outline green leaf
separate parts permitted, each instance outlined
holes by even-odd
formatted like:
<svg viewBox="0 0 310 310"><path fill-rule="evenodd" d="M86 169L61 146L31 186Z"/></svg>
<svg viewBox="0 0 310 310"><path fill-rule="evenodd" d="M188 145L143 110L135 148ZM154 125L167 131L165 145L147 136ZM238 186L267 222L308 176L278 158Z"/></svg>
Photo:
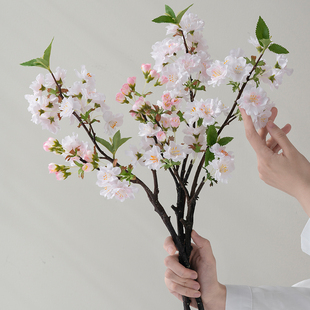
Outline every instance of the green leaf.
<svg viewBox="0 0 310 310"><path fill-rule="evenodd" d="M105 147L113 154L113 148L111 144L107 141L101 138L97 137L95 137L95 140L101 144Z"/></svg>
<svg viewBox="0 0 310 310"><path fill-rule="evenodd" d="M281 46L277 44L272 44L269 46L269 50L277 54L288 54L289 52L288 50Z"/></svg>
<svg viewBox="0 0 310 310"><path fill-rule="evenodd" d="M210 125L208 128L207 133L207 142L208 146L210 146L214 145L217 141L218 136L217 131L214 125Z"/></svg>
<svg viewBox="0 0 310 310"><path fill-rule="evenodd" d="M256 36L259 42L261 43L260 40L265 39L270 39L269 29L264 21L260 16L259 19L257 23L256 30Z"/></svg>
<svg viewBox="0 0 310 310"><path fill-rule="evenodd" d="M223 146L227 144L234 139L232 138L234 137L226 137L222 138L218 140L218 144L221 146Z"/></svg>
<svg viewBox="0 0 310 310"><path fill-rule="evenodd" d="M210 148L208 148L205 153L205 167L208 166L209 162L210 162L215 159L214 153L213 153L208 149Z"/></svg>
<svg viewBox="0 0 310 310"><path fill-rule="evenodd" d="M179 115L180 121L181 122L185 121L185 120L183 116L183 113L179 110L177 113L178 117Z"/></svg>
<svg viewBox="0 0 310 310"><path fill-rule="evenodd" d="M51 49L52 43L54 39L53 38L50 44L46 50L44 52L43 58L36 58L26 62L20 64L23 66L35 66L40 67L45 69L50 70L50 59Z"/></svg>
<svg viewBox="0 0 310 310"><path fill-rule="evenodd" d="M29 61L22 63L20 64L23 66L35 66L43 68L49 70L49 66L48 64L44 59L40 58L35 58L37 59L33 59Z"/></svg>
<svg viewBox="0 0 310 310"><path fill-rule="evenodd" d="M170 16L175 19L176 17L174 11L171 9L172 8L167 5L165 5L165 12Z"/></svg>
<svg viewBox="0 0 310 310"><path fill-rule="evenodd" d="M176 24L179 24L183 16L190 7L194 5L192 4L189 6L184 10L178 13L178 14L175 21Z"/></svg>
<svg viewBox="0 0 310 310"><path fill-rule="evenodd" d="M121 138L120 130L116 132L113 137L113 140L112 144L113 148L113 153L115 154L119 147L123 144L130 139L130 137L126 138Z"/></svg>
<svg viewBox="0 0 310 310"><path fill-rule="evenodd" d="M269 38L267 39L263 39L259 40L260 45L264 48L267 48L270 44L272 42Z"/></svg>
<svg viewBox="0 0 310 310"><path fill-rule="evenodd" d="M44 52L43 57L43 58L47 63L49 68L50 66L50 59L51 49L54 38L53 38L50 44Z"/></svg>
<svg viewBox="0 0 310 310"><path fill-rule="evenodd" d="M160 16L159 17L152 20L153 22L158 23L171 23L175 24L176 23L174 19L170 16L164 15Z"/></svg>

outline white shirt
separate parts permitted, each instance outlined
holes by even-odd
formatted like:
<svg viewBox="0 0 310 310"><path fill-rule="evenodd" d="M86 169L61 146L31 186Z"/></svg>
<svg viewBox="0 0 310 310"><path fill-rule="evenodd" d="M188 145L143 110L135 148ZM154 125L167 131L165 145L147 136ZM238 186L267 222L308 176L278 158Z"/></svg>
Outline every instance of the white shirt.
<svg viewBox="0 0 310 310"><path fill-rule="evenodd" d="M256 287L232 285L226 285L227 292L226 301L226 306L225 310L310 310L310 279L294 284L293 287L288 287L268 286ZM301 235L301 249L310 256L310 219L309 219Z"/></svg>

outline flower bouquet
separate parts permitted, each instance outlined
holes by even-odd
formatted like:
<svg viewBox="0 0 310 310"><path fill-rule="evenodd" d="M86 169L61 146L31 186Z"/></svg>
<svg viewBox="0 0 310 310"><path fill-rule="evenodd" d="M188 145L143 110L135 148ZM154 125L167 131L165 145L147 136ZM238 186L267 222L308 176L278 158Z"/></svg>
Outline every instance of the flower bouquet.
<svg viewBox="0 0 310 310"><path fill-rule="evenodd" d="M97 91L94 76L83 66L76 74L79 79L70 86L66 85L66 70L58 67L52 72L50 65L52 41L41 58L36 58L21 64L25 66L37 66L49 71L47 75L39 74L30 86L34 93L25 96L29 104L28 110L32 113L32 121L55 134L60 128L60 123L66 118L86 132L89 138L88 142L79 140L78 134L69 135L59 141L51 136L43 145L45 151L52 152L63 157L63 164L50 163L48 167L50 173L55 173L57 180L65 180L75 170L80 178L93 171L97 173L97 185L101 188L100 194L108 199L114 198L121 201L134 198L139 186L144 190L151 204L164 223L178 248L180 262L190 269L191 239L196 204L200 193L206 184L212 186L219 182L227 183L234 168L234 155L225 148L234 137L223 136L224 129L235 119L242 120L238 107L242 107L251 116L257 129L264 127L270 117L273 104L261 86L261 82L265 82L272 88L278 88L285 73L289 75L293 71L287 68L286 49L272 41L268 27L260 16L256 28L256 37L249 40L255 47L255 56L247 57L241 48L232 50L224 60L212 60L208 52L208 47L203 37L204 21L189 11L190 6L177 14L166 4L165 14L152 21L156 23L167 23L166 39L153 45L151 54L156 64L142 64L141 69L145 82L144 89L137 88L136 77L129 77L115 98L118 103L129 106L129 117L138 124L138 135L140 139L140 146L129 146L125 152L129 162L122 163L118 160L119 148L131 138L121 136L121 127L123 123L123 114L112 114L107 104L105 95ZM159 200L159 190L158 173L168 174L176 189L176 204L171 206L176 218L176 228L172 224L168 211ZM218 98L206 98L205 93L208 87L216 87L222 84L229 85L235 95L230 108ZM138 166L150 170L153 181L152 189L136 173ZM275 65L271 68L263 58L266 50L277 54ZM184 309L190 309L190 299L183 297ZM202 298L196 298L198 309L203 309ZM153 100L155 89L160 89L160 96Z"/></svg>

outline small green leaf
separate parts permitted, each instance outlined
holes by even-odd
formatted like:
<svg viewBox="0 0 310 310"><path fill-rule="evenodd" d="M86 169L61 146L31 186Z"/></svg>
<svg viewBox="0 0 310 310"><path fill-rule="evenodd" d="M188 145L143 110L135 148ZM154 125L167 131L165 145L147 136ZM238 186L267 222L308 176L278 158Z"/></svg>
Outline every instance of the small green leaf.
<svg viewBox="0 0 310 310"><path fill-rule="evenodd" d="M165 5L165 12L170 16L175 19L176 17L174 11L171 9L172 8L167 5Z"/></svg>
<svg viewBox="0 0 310 310"><path fill-rule="evenodd" d="M95 137L95 140L101 144L105 147L112 153L113 153L113 148L111 144L107 141L101 138L97 137Z"/></svg>
<svg viewBox="0 0 310 310"><path fill-rule="evenodd" d="M264 48L267 48L270 44L272 41L269 39L263 39L259 40L260 45Z"/></svg>
<svg viewBox="0 0 310 310"><path fill-rule="evenodd" d="M234 137L226 137L222 138L218 140L218 144L221 146L223 146L227 144L234 139L232 138Z"/></svg>
<svg viewBox="0 0 310 310"><path fill-rule="evenodd" d="M113 137L113 141L112 143L113 149L113 153L115 154L119 147L123 144L130 139L130 137L126 138L121 138L120 130L118 131L117 131Z"/></svg>
<svg viewBox="0 0 310 310"><path fill-rule="evenodd" d="M277 44L272 44L269 46L269 50L277 54L288 54L289 52L288 50L281 46Z"/></svg>
<svg viewBox="0 0 310 310"><path fill-rule="evenodd" d="M152 20L153 22L158 23L171 23L175 24L176 23L174 19L170 16L164 15L160 16L159 17Z"/></svg>
<svg viewBox="0 0 310 310"><path fill-rule="evenodd" d="M50 44L44 52L43 57L43 58L47 63L49 68L50 66L50 59L51 49L54 38L53 38Z"/></svg>
<svg viewBox="0 0 310 310"><path fill-rule="evenodd" d="M259 19L257 23L256 30L256 36L259 42L263 39L270 39L269 29L264 21L260 16Z"/></svg>
<svg viewBox="0 0 310 310"><path fill-rule="evenodd" d="M203 118L199 118L197 122L198 127L200 127L203 123Z"/></svg>
<svg viewBox="0 0 310 310"><path fill-rule="evenodd" d="M183 16L190 7L194 5L192 4L189 6L184 10L178 13L178 14L175 21L176 24L179 24Z"/></svg>
<svg viewBox="0 0 310 310"><path fill-rule="evenodd" d="M178 117L179 115L180 121L181 122L185 121L184 116L183 118L183 113L180 111L177 112Z"/></svg>
<svg viewBox="0 0 310 310"><path fill-rule="evenodd" d="M29 61L22 63L20 64L23 66L35 66L43 68L49 70L49 66L48 64L44 59L40 58L35 58L37 59L33 59Z"/></svg>
<svg viewBox="0 0 310 310"><path fill-rule="evenodd" d="M215 159L214 153L213 153L208 149L210 148L208 148L205 153L205 167L208 166L209 162L210 162Z"/></svg>
<svg viewBox="0 0 310 310"><path fill-rule="evenodd" d="M217 142L217 138L218 136L217 131L214 125L210 125L208 128L207 133L207 142L208 146L212 146L213 145Z"/></svg>

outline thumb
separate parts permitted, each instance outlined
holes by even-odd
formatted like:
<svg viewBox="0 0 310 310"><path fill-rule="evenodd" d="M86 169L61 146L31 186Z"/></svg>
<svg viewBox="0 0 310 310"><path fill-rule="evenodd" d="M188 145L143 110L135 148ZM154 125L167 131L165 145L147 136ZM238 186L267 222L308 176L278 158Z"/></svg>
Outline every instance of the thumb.
<svg viewBox="0 0 310 310"><path fill-rule="evenodd" d="M272 121L268 121L267 125L266 126L268 131L271 136L277 143L282 149L285 154L285 155L289 155L290 152L295 150L295 148L288 138L287 139L286 133L282 130Z"/></svg>
<svg viewBox="0 0 310 310"><path fill-rule="evenodd" d="M206 258L210 257L209 258L213 257L212 249L209 240L206 239L202 237L194 230L193 230L191 235L192 239L198 248L201 254L202 253Z"/></svg>

